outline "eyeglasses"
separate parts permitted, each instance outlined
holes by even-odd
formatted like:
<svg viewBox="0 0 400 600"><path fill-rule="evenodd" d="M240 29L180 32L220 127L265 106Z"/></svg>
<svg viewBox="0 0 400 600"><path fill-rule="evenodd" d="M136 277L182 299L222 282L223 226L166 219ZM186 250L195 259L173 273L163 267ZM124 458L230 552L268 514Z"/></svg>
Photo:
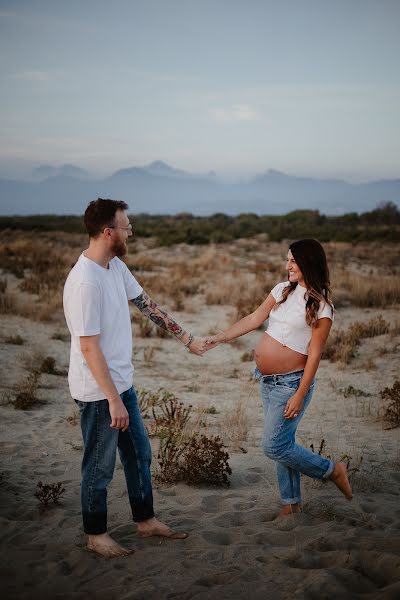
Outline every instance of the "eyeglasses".
<svg viewBox="0 0 400 600"><path fill-rule="evenodd" d="M130 224L126 227L116 226L109 225L105 228L109 228L113 229L117 228L122 229L126 231L132 231L132 224Z"/></svg>

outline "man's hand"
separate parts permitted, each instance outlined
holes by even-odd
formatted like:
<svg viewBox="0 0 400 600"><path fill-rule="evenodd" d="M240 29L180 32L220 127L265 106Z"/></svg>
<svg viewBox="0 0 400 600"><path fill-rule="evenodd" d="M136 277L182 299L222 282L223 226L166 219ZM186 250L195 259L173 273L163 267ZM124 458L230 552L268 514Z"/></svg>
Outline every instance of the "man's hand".
<svg viewBox="0 0 400 600"><path fill-rule="evenodd" d="M191 353L201 356L207 350L206 341L205 343L206 338L203 338L195 336L191 342L188 348Z"/></svg>
<svg viewBox="0 0 400 600"><path fill-rule="evenodd" d="M110 427L117 429L120 429L124 432L128 430L129 424L129 416L127 411L120 397L116 398L118 399L113 400L109 400L109 409L111 417L111 422Z"/></svg>
<svg viewBox="0 0 400 600"><path fill-rule="evenodd" d="M289 400L286 405L284 413L284 418L289 419L296 418L302 410L304 402L304 398L301 397L295 393Z"/></svg>

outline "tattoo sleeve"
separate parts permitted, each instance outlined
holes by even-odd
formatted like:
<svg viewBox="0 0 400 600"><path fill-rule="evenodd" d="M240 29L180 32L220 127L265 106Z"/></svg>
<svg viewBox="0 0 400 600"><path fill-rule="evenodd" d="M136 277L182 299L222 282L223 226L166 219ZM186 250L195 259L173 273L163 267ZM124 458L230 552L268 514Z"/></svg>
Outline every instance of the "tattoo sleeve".
<svg viewBox="0 0 400 600"><path fill-rule="evenodd" d="M148 318L152 321L159 327L165 329L179 339L180 339L184 336L185 332L180 325L173 320L166 312L159 308L157 304L143 291L138 297L132 300L133 304Z"/></svg>

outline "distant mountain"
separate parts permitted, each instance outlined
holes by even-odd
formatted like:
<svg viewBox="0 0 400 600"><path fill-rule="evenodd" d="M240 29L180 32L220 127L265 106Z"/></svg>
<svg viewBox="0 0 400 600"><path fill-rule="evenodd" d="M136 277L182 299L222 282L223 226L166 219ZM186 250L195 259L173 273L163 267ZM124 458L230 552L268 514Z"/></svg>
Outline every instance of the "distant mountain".
<svg viewBox="0 0 400 600"><path fill-rule="evenodd" d="M88 179L90 176L88 172L81 168L70 164L65 164L58 167L47 165L43 165L33 169L32 174L32 179L35 181L42 181L50 177L63 176L72 177L78 179Z"/></svg>
<svg viewBox="0 0 400 600"><path fill-rule="evenodd" d="M245 212L261 214L282 214L298 209L317 209L324 214L339 214L372 210L380 203L390 201L400 206L400 180L383 180L360 184L351 184L341 180L312 178L291 176L278 171L269 170L256 176L249 181L240 183L225 183L219 180L213 172L204 175L192 174L172 167L160 160L145 166L118 170L110 176L99 180L90 179L84 170L69 164L58 167L43 166L36 169L38 179L35 181L0 179L0 215L41 214L82 214L89 201L98 197L122 199L128 202L131 211L135 213L144 212L155 214L172 214L180 212L190 212L196 215L205 215L220 212L232 215Z"/></svg>

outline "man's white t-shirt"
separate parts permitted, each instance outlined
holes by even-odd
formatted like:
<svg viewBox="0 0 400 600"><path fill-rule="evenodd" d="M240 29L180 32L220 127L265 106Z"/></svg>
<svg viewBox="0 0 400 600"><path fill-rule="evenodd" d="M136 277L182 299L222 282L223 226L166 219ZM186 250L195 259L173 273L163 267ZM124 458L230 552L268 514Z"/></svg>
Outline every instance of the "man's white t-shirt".
<svg viewBox="0 0 400 600"><path fill-rule="evenodd" d="M89 368L80 349L80 336L100 335L100 346L103 353L113 381L120 394L132 386L133 373L132 356L132 332L128 300L138 297L144 291L123 261L116 257L110 261L108 269L102 267L95 262L85 257L83 252L66 279L63 299L65 316L71 336L70 364L68 378L71 395L74 399L86 402L104 399L104 393L98 385Z"/></svg>

